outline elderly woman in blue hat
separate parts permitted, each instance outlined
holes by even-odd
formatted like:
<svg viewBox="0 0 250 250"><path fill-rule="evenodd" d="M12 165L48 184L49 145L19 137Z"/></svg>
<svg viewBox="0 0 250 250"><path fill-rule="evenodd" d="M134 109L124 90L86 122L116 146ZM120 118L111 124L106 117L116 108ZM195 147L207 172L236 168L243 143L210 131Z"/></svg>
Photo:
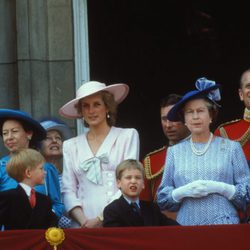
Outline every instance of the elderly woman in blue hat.
<svg viewBox="0 0 250 250"><path fill-rule="evenodd" d="M250 185L250 174L247 162L239 143L231 140L215 136L211 133L210 128L211 123L215 120L218 110L218 105L217 103L220 99L219 85L205 78L199 78L196 83L196 89L185 94L181 100L169 111L167 118L171 121L184 121L191 133L190 137L168 149L166 161L166 166L164 170L162 181L158 189L157 200L161 210L177 211L177 221L182 225L200 225L223 224L240 224L237 208L241 208L245 207L248 186Z"/></svg>
<svg viewBox="0 0 250 250"><path fill-rule="evenodd" d="M12 154L20 149L25 148L32 148L37 149L39 142L46 138L46 132L44 128L35 120L27 113L19 110L7 109L0 109L0 133L3 139L4 145L9 152L9 155L3 157L0 161L0 191L11 189L17 187L17 183L13 178L9 177L6 171L6 165L10 158ZM62 217L61 216L64 210L64 206L61 201L60 189L59 185L58 174L57 170L50 164L45 164L44 168L46 172L45 183L41 185L35 187L35 190L39 192L49 196L52 201L52 206L53 210L58 217Z"/></svg>

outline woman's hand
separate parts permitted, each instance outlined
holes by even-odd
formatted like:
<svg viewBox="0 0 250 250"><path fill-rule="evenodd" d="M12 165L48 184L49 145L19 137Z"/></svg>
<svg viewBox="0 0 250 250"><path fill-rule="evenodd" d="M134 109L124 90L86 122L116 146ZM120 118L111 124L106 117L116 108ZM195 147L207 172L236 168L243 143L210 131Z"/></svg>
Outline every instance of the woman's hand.
<svg viewBox="0 0 250 250"><path fill-rule="evenodd" d="M95 218L91 219L88 219L85 224L85 228L98 228L102 227L102 222L99 220L101 219Z"/></svg>
<svg viewBox="0 0 250 250"><path fill-rule="evenodd" d="M72 209L69 213L70 217L71 217L79 224L81 228L84 228L87 222L87 220L86 216L85 216L83 211L81 207L76 207Z"/></svg>
<svg viewBox="0 0 250 250"><path fill-rule="evenodd" d="M175 189L172 193L172 197L176 202L180 202L183 198L188 197L198 198L206 196L209 194L207 190L207 187L205 181L201 180L197 180L197 181L192 182L180 187Z"/></svg>
<svg viewBox="0 0 250 250"><path fill-rule="evenodd" d="M234 185L229 184L222 182L220 182L208 180L204 182L207 187L207 191L209 194L213 193L217 193L222 195L226 197L226 198L230 200L232 198L236 191L236 189Z"/></svg>
<svg viewBox="0 0 250 250"><path fill-rule="evenodd" d="M234 185L231 185L226 183L208 180L198 180L196 181L195 181L180 187L173 190L172 195L173 199L177 202L180 202L183 198L187 197L200 198L208 195L213 193L217 193L222 195L226 197L226 198L230 200L233 196L234 195L236 190Z"/></svg>

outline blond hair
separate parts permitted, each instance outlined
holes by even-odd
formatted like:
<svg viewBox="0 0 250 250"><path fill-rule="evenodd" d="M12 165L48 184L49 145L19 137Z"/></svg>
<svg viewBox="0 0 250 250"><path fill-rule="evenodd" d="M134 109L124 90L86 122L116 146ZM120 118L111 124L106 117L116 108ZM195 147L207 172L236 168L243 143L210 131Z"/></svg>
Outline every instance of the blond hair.
<svg viewBox="0 0 250 250"><path fill-rule="evenodd" d="M122 175L123 172L128 169L135 169L140 171L143 177L144 175L144 168L141 162L138 161L134 159L128 159L123 161L117 166L116 171L116 179L119 180L121 179Z"/></svg>
<svg viewBox="0 0 250 250"><path fill-rule="evenodd" d="M25 177L25 171L28 169L33 169L39 165L45 162L45 159L40 152L30 148L26 148L28 149L23 149L19 150L12 155L8 163L7 162L6 170L9 176L16 180L17 182L21 182Z"/></svg>

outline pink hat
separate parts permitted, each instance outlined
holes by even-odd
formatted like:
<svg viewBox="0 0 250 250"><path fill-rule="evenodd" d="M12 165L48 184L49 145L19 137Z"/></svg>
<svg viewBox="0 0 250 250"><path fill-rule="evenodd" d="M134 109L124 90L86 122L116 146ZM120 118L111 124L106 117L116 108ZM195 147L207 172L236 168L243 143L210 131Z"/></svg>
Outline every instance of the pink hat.
<svg viewBox="0 0 250 250"><path fill-rule="evenodd" d="M76 106L79 100L83 98L94 94L101 91L107 91L113 94L115 100L118 104L122 102L125 98L127 95L129 91L129 86L125 84L121 83L106 86L106 84L95 81L90 81L82 84L82 86L77 90L76 94L76 98L70 101L64 105L59 109L59 114L65 117L70 118L80 118L82 117L78 114Z"/></svg>

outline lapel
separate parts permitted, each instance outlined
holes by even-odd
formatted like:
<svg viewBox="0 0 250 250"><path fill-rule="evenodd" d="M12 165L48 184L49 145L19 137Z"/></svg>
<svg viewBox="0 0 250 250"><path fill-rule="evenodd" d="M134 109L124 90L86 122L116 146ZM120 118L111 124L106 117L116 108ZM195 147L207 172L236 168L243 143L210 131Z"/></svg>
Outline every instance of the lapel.
<svg viewBox="0 0 250 250"><path fill-rule="evenodd" d="M26 193L24 189L18 184L17 188L17 192L19 193L18 197L20 197L19 204L19 205L23 205L21 206L23 207L25 211L30 212L30 210L32 210L30 205L29 198Z"/></svg>
<svg viewBox="0 0 250 250"><path fill-rule="evenodd" d="M108 134L104 140L102 144L95 155L94 155L89 146L87 139L86 134L81 135L76 138L76 144L78 151L79 166L76 166L76 170L80 172L81 172L81 166L85 165L85 162L92 159L92 158L97 157L100 159L104 157L105 158L106 156L107 160L107 164L110 165L109 161L110 154L111 156L111 151L117 139L120 134L121 128L111 127L111 128Z"/></svg>
<svg viewBox="0 0 250 250"><path fill-rule="evenodd" d="M150 226L154 225L153 220L154 216L154 212L152 207L151 207L149 203L142 201L140 201L140 205L142 216L144 220L144 225L146 226Z"/></svg>
<svg viewBox="0 0 250 250"><path fill-rule="evenodd" d="M110 155L110 152L117 139L118 135L119 136L121 129L122 128L111 127L111 128L108 135L107 135L102 144L98 150L96 156L101 156L99 155L105 154Z"/></svg>
<svg viewBox="0 0 250 250"><path fill-rule="evenodd" d="M87 139L86 134L82 134L77 137L76 138L76 146L78 150L78 156L80 160L80 162L83 162L88 159L94 157L93 153L92 152L90 147L89 146Z"/></svg>
<svg viewBox="0 0 250 250"><path fill-rule="evenodd" d="M23 188L19 185L18 184L17 191L19 194L20 199L18 203L18 206L21 211L22 209L24 214L23 219L23 228L29 228L30 226L31 221L32 223L33 217L34 209L31 208L28 196L27 195Z"/></svg>
<svg viewBox="0 0 250 250"><path fill-rule="evenodd" d="M123 217L125 221L125 225L128 226L142 226L144 225L142 216L138 215L134 212L130 206L130 205L125 199L122 195L119 199L120 207L120 211L122 211L122 217Z"/></svg>
<svg viewBox="0 0 250 250"><path fill-rule="evenodd" d="M90 159L94 157L94 156L89 146L86 136L86 134L81 134L75 138L74 144L72 145L72 149L75 145L76 150L77 148L76 155L77 155L75 161L76 159L76 163L74 167L76 171L76 173L77 171L80 175L82 171L81 165L84 164L85 161Z"/></svg>
<svg viewBox="0 0 250 250"><path fill-rule="evenodd" d="M109 155L112 148L120 133L121 129L122 128L111 127L111 128L108 134L101 145L96 154L97 155L94 155L89 146L87 139L86 134L83 134L77 137L76 140L77 147L79 151L80 162L84 162L84 161L89 159L95 156L99 157L101 155L105 154Z"/></svg>

